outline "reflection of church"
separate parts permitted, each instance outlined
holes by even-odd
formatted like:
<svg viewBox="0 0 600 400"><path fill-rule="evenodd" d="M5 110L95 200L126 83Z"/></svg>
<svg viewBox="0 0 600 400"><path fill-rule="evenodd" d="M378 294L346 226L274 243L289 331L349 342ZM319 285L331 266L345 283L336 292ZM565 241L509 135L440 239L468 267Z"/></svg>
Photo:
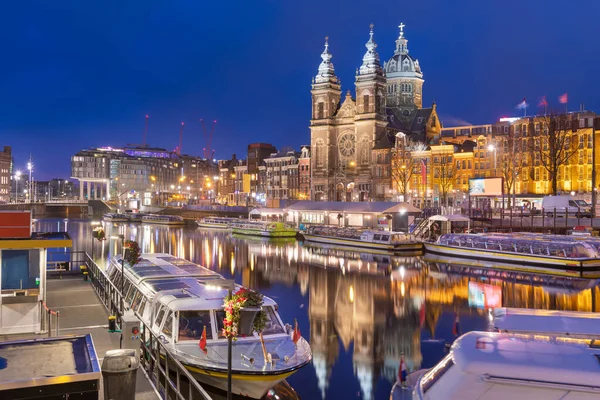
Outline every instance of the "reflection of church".
<svg viewBox="0 0 600 400"><path fill-rule="evenodd" d="M327 39L321 56L322 60L312 86L311 147L312 192L314 200L363 201L369 199L390 199L390 150L394 148L397 133L402 137L427 142L440 131L441 127L434 104L429 108L422 108L423 75L419 61L410 55L404 33L404 25L400 24L400 32L393 55L382 67L374 38L372 25L362 63L356 74L354 99L349 90L341 103L341 84L335 73Z"/></svg>

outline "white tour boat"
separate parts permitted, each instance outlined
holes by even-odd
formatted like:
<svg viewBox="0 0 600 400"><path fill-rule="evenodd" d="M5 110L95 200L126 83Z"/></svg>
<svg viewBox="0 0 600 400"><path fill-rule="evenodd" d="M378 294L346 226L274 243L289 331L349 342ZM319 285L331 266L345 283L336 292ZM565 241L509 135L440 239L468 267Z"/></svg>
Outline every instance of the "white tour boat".
<svg viewBox="0 0 600 400"><path fill-rule="evenodd" d="M297 230L280 222L244 221L234 222L231 225L233 235L234 234L258 236L269 238L295 238L297 234Z"/></svg>
<svg viewBox="0 0 600 400"><path fill-rule="evenodd" d="M236 222L240 222L239 218L214 217L213 217L204 217L195 221L197 225L202 228L225 229L230 229L232 223Z"/></svg>
<svg viewBox="0 0 600 400"><path fill-rule="evenodd" d="M223 309L224 300L228 293L220 284L226 282L222 276L208 269L168 254L141 254L141 261L132 267L126 262L124 266L125 279L124 288L126 306L160 338L171 352L191 373L200 382L223 390L227 389L227 340L222 334L225 313ZM263 308L266 312L267 320L263 335L270 362L265 362L259 337L257 333L244 337L239 337L233 342L232 375L232 393L259 399L271 388L310 362L313 357L308 342L301 337L294 344L291 328L283 323L277 311L277 305L271 298L263 297ZM112 259L107 269L108 278L119 288L121 284L121 255ZM201 349L200 344L204 327L206 330L206 353Z"/></svg>
<svg viewBox="0 0 600 400"><path fill-rule="evenodd" d="M346 227L347 228L322 225L310 226L303 235L306 241L327 244L351 247L357 247L366 249L390 252L406 252L421 253L423 248L422 243L414 240L408 235L404 233L354 228Z"/></svg>
<svg viewBox="0 0 600 400"><path fill-rule="evenodd" d="M559 275L589 278L600 278L600 260L599 249L600 241L581 237L569 236L547 235L524 233L493 233L475 234L449 233L440 235L435 243L425 242L426 260L436 262L453 262L472 266L498 268L517 270L525 272L540 272Z"/></svg>
<svg viewBox="0 0 600 400"><path fill-rule="evenodd" d="M174 225L184 225L185 222L181 216L169 215L146 215L142 217L142 222L148 224Z"/></svg>
<svg viewBox="0 0 600 400"><path fill-rule="evenodd" d="M119 213L107 213L103 215L103 220L109 222L128 222L128 220L127 215Z"/></svg>
<svg viewBox="0 0 600 400"><path fill-rule="evenodd" d="M542 400L554 399L589 400L600 397L600 385L597 380L600 375L600 348L593 340L579 339L570 337L484 332L469 332L456 340L452 346L448 355L430 370L420 376L413 390L412 400L495 400L508 398L515 399Z"/></svg>

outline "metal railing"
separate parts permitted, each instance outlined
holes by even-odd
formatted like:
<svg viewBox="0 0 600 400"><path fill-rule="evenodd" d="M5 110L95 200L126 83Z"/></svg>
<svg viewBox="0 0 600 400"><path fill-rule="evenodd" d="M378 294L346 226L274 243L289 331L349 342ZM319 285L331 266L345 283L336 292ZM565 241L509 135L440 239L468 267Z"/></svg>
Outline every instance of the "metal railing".
<svg viewBox="0 0 600 400"><path fill-rule="evenodd" d="M147 374L151 383L164 399L190 400L195 399L211 400L211 398L185 367L176 359L164 344L160 337L156 335L140 320L142 336L140 343L140 362ZM110 314L116 316L118 325L122 328L121 292L108 278L104 272L86 253L86 265L89 279L97 295Z"/></svg>
<svg viewBox="0 0 600 400"><path fill-rule="evenodd" d="M55 336L59 336L59 324L60 312L49 309L44 301L40 300L39 302L40 306L40 316L41 328L42 332L47 329L48 337L52 337L52 328L51 324L53 314L55 317Z"/></svg>

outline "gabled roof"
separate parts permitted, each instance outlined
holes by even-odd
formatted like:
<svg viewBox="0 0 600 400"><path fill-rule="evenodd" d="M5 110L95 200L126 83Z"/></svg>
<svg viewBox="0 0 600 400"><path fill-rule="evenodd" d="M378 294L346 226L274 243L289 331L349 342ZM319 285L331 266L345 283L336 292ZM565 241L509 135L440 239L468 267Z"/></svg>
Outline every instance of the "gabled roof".
<svg viewBox="0 0 600 400"><path fill-rule="evenodd" d="M388 123L388 127L405 133L410 133L410 127L406 126L405 122L406 118L411 118L404 116L400 116L396 114L395 109L391 108L386 108L386 116Z"/></svg>
<svg viewBox="0 0 600 400"><path fill-rule="evenodd" d="M424 130L432 112L432 108L421 108L423 109L418 109L413 118L412 123L410 130L413 132L421 132Z"/></svg>
<svg viewBox="0 0 600 400"><path fill-rule="evenodd" d="M394 148L395 144L395 138L394 136L389 134L390 133L386 133L379 139L373 148L373 150L381 150L390 149Z"/></svg>

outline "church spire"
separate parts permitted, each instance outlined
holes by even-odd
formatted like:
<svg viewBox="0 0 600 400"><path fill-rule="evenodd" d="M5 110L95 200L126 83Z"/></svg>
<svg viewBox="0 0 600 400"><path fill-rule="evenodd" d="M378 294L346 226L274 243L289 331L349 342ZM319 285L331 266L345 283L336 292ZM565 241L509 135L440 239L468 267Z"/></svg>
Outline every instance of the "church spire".
<svg viewBox="0 0 600 400"><path fill-rule="evenodd" d="M338 80L335 74L334 67L331 61L332 56L329 50L328 37L325 37L325 47L323 52L321 55L322 61L318 69L318 73L315 79L315 83L325 83L327 82L338 83Z"/></svg>
<svg viewBox="0 0 600 400"><path fill-rule="evenodd" d="M404 55L408 54L408 50L407 45L408 40L404 37L404 30L405 24L401 23L399 26L400 32L398 39L396 41L396 46L395 55Z"/></svg>
<svg viewBox="0 0 600 400"><path fill-rule="evenodd" d="M363 61L361 66L359 70L359 75L363 75L375 73L382 74L383 71L381 67L379 54L376 52L377 45L374 40L374 35L373 28L374 26L371 22L370 27L370 36L368 41L364 46L368 49L363 57Z"/></svg>

